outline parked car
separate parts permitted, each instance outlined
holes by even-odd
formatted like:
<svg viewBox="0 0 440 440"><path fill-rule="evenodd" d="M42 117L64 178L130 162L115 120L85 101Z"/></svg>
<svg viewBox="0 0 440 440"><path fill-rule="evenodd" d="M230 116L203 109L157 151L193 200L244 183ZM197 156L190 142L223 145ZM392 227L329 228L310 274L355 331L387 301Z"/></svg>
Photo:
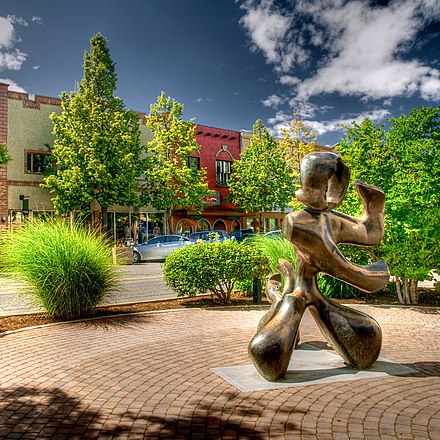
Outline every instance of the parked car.
<svg viewBox="0 0 440 440"><path fill-rule="evenodd" d="M204 231L192 233L189 237L190 239L195 241L196 242L209 242L218 241L222 242L225 240L230 239L229 235L226 231L222 230L206 230Z"/></svg>
<svg viewBox="0 0 440 440"><path fill-rule="evenodd" d="M141 244L134 245L133 250L133 262L138 263L145 260L163 260L173 251L184 246L194 244L194 241L183 235L171 234L163 235L152 238Z"/></svg>
<svg viewBox="0 0 440 440"><path fill-rule="evenodd" d="M252 237L254 234L252 227L247 229L242 229L233 231L230 233L230 237L234 239L234 237L237 242L242 242L245 238Z"/></svg>

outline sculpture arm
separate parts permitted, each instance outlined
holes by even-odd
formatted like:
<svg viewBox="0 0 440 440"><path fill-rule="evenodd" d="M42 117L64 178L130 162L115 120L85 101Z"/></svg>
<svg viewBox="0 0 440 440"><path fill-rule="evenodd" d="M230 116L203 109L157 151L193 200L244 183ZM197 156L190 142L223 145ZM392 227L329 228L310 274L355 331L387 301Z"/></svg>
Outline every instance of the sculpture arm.
<svg viewBox="0 0 440 440"><path fill-rule="evenodd" d="M385 196L384 192L378 187L366 184L356 179L355 186L357 191L363 203L364 212L361 218L357 218L346 215L337 211L331 211L329 217L329 229L335 243L344 243L362 246L375 246L381 242L384 232L384 218Z"/></svg>

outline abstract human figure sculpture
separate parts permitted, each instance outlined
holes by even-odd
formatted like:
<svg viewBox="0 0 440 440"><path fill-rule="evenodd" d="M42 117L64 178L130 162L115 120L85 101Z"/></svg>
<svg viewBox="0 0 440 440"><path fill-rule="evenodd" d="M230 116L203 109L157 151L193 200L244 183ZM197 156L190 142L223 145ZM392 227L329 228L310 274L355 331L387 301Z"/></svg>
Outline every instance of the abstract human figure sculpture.
<svg viewBox="0 0 440 440"><path fill-rule="evenodd" d="M371 265L359 266L348 261L337 247L338 242L360 246L373 246L379 244L383 236L385 195L380 188L356 181L355 186L363 203L364 213L360 219L332 210L341 204L348 186L350 170L335 153L315 152L305 156L301 165L301 188L296 194L297 199L306 206L303 210L286 215L283 226L283 234L294 245L297 255L297 268L285 260L280 260L278 266L280 273L271 277L265 289L272 306L259 323L257 333L249 344L249 354L260 375L270 381L281 380L285 375L294 348L298 340L300 321L307 307L327 340L342 357L347 365L359 369L369 368L379 356L382 340L380 325L371 317L359 311L337 304L325 298L318 288L316 279L317 273L322 272L367 292L374 292L384 287L389 281L388 265L382 260ZM281 276L285 280L282 292Z"/></svg>

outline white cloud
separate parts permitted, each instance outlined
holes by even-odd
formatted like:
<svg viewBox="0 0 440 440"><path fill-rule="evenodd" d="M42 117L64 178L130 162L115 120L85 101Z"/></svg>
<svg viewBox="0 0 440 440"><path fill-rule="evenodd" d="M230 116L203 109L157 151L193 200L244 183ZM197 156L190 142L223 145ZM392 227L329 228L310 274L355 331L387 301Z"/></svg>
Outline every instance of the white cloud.
<svg viewBox="0 0 440 440"><path fill-rule="evenodd" d="M241 7L246 11L240 22L248 34L255 49L260 50L280 75L279 82L284 85L292 86L295 100L305 102L313 97L328 94L337 94L341 96L356 96L366 101L370 100L419 95L424 99L433 100L439 99L439 86L440 71L410 53L419 42L416 37L429 23L440 19L440 2L436 0L390 0L387 6L377 7L366 1L328 0L293 0L281 2L274 0L247 0Z"/></svg>
<svg viewBox="0 0 440 440"><path fill-rule="evenodd" d="M326 133L333 132L339 132L343 130L343 126L348 126L355 122L359 124L363 122L367 118L376 123L385 121L391 114L389 110L383 109L378 109L371 112L364 112L354 117L348 118L344 118L336 119L328 121L319 121L305 120L304 123L309 127L315 131L318 135L322 135Z"/></svg>
<svg viewBox="0 0 440 440"><path fill-rule="evenodd" d="M22 65L27 58L27 54L22 52L17 49L13 51L9 52L0 52L0 70L20 70Z"/></svg>
<svg viewBox="0 0 440 440"><path fill-rule="evenodd" d="M198 103L200 103L204 101L209 102L213 102L213 99L209 98L205 98L199 97L194 100Z"/></svg>
<svg viewBox="0 0 440 440"><path fill-rule="evenodd" d="M26 27L28 26L28 22L24 19L22 17L18 17L14 15L9 15L5 18L11 23L14 24L18 24Z"/></svg>
<svg viewBox="0 0 440 440"><path fill-rule="evenodd" d="M25 26L29 24L23 19L14 15L9 15L6 17L0 17L0 70L19 70L27 58L27 54L15 47L16 43L22 41L16 36L15 31L14 24Z"/></svg>
<svg viewBox="0 0 440 440"><path fill-rule="evenodd" d="M292 26L292 17L286 16L282 12L277 10L272 0L261 0L260 2L253 0L248 0L241 6L247 13L241 18L240 22L249 34L252 44L253 50L261 50L265 56L268 63L273 63L279 71L285 71L289 69L299 60L305 60L306 57L304 49L291 44L286 47L286 38Z"/></svg>
<svg viewBox="0 0 440 440"><path fill-rule="evenodd" d="M279 105L285 102L285 98L283 98L274 94L272 95L271 95L267 98L266 99L261 101L264 106L269 107L277 108Z"/></svg>
<svg viewBox="0 0 440 440"><path fill-rule="evenodd" d="M440 83L439 72L433 70L431 77L427 77L423 82L420 89L422 98L427 100L440 101Z"/></svg>
<svg viewBox="0 0 440 440"><path fill-rule="evenodd" d="M36 23L38 24L42 24L43 22L42 17L38 16L33 16L31 20L31 21Z"/></svg>
<svg viewBox="0 0 440 440"><path fill-rule="evenodd" d="M342 132L344 126L350 126L354 122L360 124L367 118L376 123L380 123L386 120L391 115L388 109L377 109L370 112L364 112L356 116L341 118L325 121L320 121L304 119L303 120L304 125L314 131L318 135L322 135L327 133ZM275 117L268 119L268 123L272 125L271 134L275 136L281 136L282 132L281 129L287 127L288 121L292 119L292 115L288 115L283 111L278 111L275 116Z"/></svg>
<svg viewBox="0 0 440 440"><path fill-rule="evenodd" d="M14 40L14 28L11 22L5 18L4 17L0 17L0 48L9 48L13 46Z"/></svg>
<svg viewBox="0 0 440 440"><path fill-rule="evenodd" d="M282 75L278 80L280 84L292 86L296 86L301 82L299 78L293 76L287 75Z"/></svg>
<svg viewBox="0 0 440 440"><path fill-rule="evenodd" d="M8 90L13 91L27 93L27 91L16 83L16 82L8 78L2 79L4 78L0 78L0 83L4 83L9 84L9 86Z"/></svg>
<svg viewBox="0 0 440 440"><path fill-rule="evenodd" d="M33 70L37 70L41 67L37 65L36 66L32 66L32 67Z"/></svg>

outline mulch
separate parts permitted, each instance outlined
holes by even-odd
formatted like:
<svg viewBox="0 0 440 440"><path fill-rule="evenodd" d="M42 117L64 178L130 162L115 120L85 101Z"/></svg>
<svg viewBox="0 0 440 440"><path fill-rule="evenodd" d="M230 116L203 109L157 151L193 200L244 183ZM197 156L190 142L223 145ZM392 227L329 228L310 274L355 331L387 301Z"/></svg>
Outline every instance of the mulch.
<svg viewBox="0 0 440 440"><path fill-rule="evenodd" d="M103 306L97 308L92 316L99 317L107 317L122 314L178 309L197 308L226 307L236 306L247 308L256 307L251 297L233 297L229 305L220 304L216 302L209 296L201 296L203 297L183 298L178 298L169 300L153 301L121 305ZM49 317L43 313L32 313L34 314L16 315L4 317L0 317L0 333L17 329L47 324L62 321ZM334 298L333 300L340 303L349 304L395 305L399 305L396 295L388 291L383 291L373 294L365 294L360 295L356 298L346 299L340 299ZM435 306L440 307L440 293L431 288L423 288L418 290L420 293L418 306ZM264 297L261 305L269 305L268 300Z"/></svg>

